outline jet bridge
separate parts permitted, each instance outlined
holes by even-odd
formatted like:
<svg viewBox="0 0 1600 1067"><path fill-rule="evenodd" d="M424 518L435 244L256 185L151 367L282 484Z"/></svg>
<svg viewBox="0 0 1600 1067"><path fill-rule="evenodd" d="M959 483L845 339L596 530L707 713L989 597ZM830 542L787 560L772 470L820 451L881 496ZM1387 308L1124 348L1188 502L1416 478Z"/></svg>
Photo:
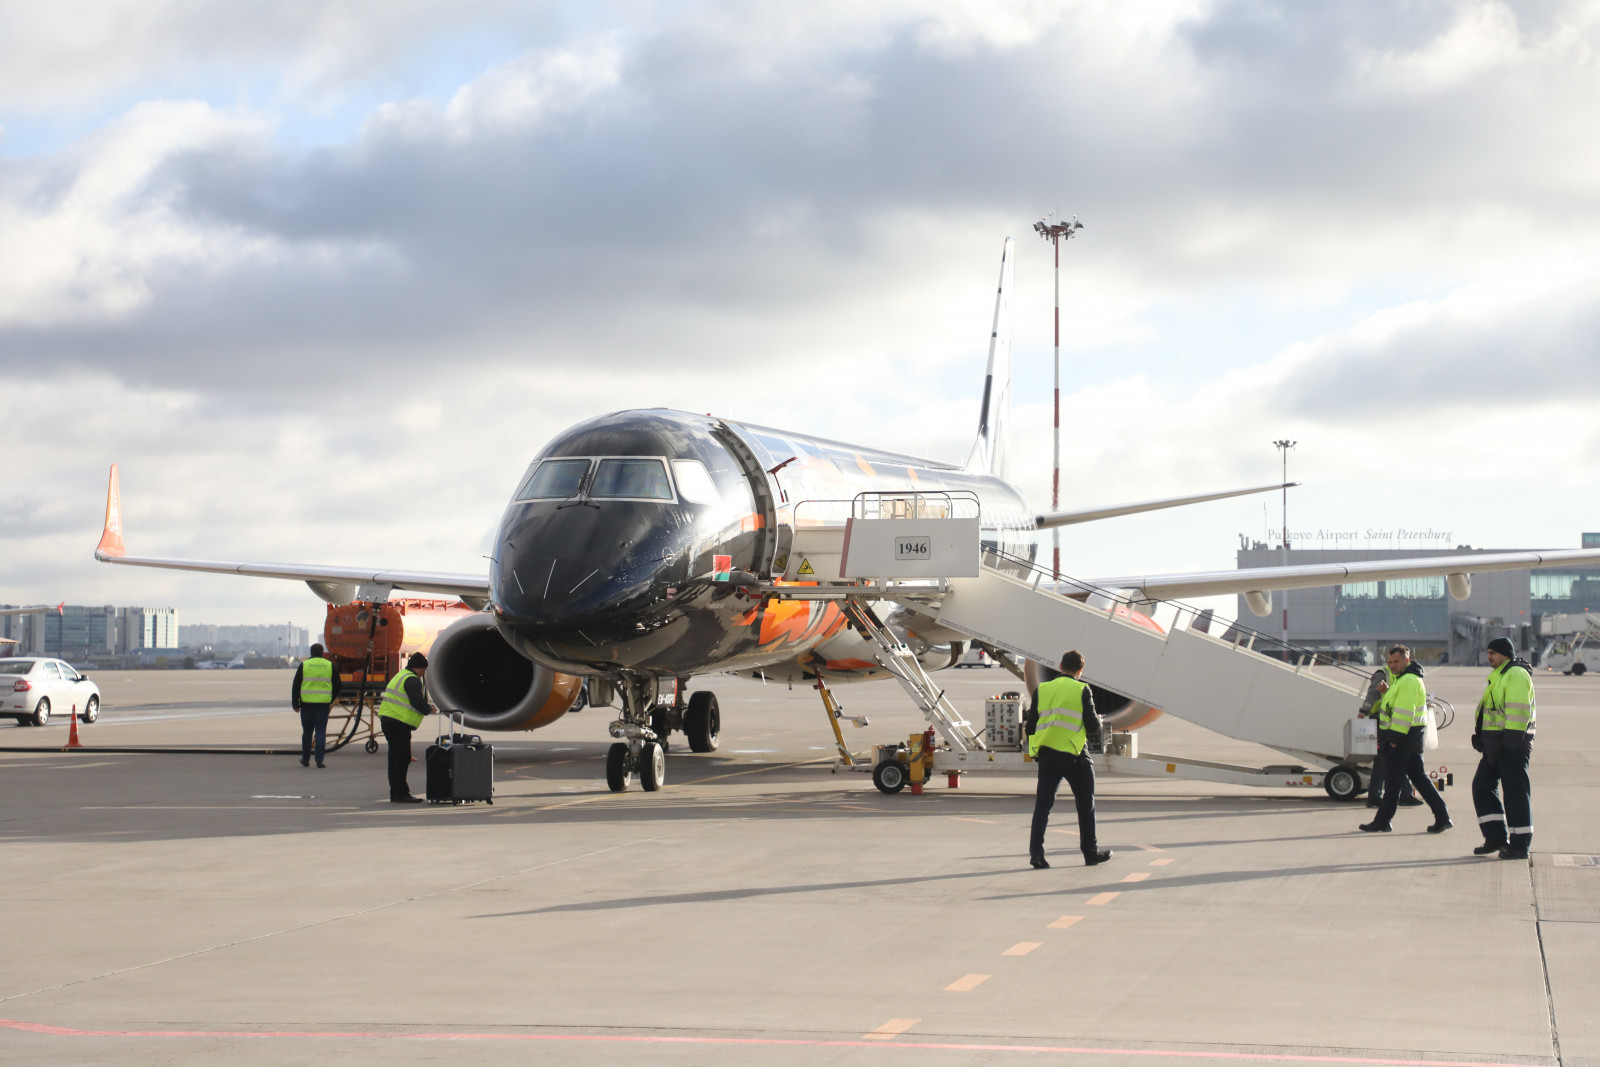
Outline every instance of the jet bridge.
<svg viewBox="0 0 1600 1067"><path fill-rule="evenodd" d="M860 506L841 536L837 577L819 571L817 586L772 588L773 595L840 599L852 625L878 645L878 661L898 679L945 745L910 745L899 748L903 777L889 767L887 792L931 774L991 770L1030 762L1018 745L997 746L955 709L937 682L868 607L871 600L888 600L911 608L946 630L1040 664L1054 664L1066 648L1083 651L1088 667L1084 676L1098 685L1229 737L1261 744L1285 752L1295 763L1257 768L1220 764L1138 751L1137 734L1118 733L1099 762L1110 773L1272 786L1322 786L1336 799L1351 799L1363 791L1375 745L1371 721L1355 719L1367 676L1335 666L1318 672L1315 654L1306 650L1275 648L1279 659L1255 647L1266 635L1252 635L1242 644L1221 640L1194 626L1202 611L1178 604L1176 622L1164 633L1133 621L1127 599L1108 589L1084 602L1056 592L1048 575L1029 562L980 548L977 522L948 518L954 510L913 502L882 521Z"/></svg>

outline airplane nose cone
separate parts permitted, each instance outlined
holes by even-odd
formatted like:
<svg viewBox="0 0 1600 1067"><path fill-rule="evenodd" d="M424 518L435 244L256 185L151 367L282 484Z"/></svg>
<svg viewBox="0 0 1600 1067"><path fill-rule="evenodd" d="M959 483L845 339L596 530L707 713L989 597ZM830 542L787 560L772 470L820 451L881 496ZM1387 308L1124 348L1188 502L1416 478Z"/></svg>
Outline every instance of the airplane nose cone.
<svg viewBox="0 0 1600 1067"><path fill-rule="evenodd" d="M671 580L670 568L681 561L668 531L662 530L660 506L619 503L548 505L534 505L505 531L496 559L494 598L505 620L529 638L552 637L563 639L574 629L583 629L593 640L619 629L632 629L632 614L660 599Z"/></svg>

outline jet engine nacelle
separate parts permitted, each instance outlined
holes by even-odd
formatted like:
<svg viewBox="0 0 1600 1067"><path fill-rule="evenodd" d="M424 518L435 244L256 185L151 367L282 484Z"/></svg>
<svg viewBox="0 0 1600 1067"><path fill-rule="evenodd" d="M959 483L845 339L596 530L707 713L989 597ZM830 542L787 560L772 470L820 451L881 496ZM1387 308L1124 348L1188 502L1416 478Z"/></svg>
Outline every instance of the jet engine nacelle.
<svg viewBox="0 0 1600 1067"><path fill-rule="evenodd" d="M1091 682L1090 686L1097 711L1108 728L1118 731L1133 731L1149 725L1164 714L1161 710L1096 685ZM1042 682L1060 676L1055 664L1044 666L1029 660L1025 665L1026 684L1030 692ZM1121 605L1114 610L1117 616L1157 633L1164 633L1162 627L1149 616ZM1092 675L1095 665L1090 659L1086 664L1085 674Z"/></svg>
<svg viewBox="0 0 1600 1067"><path fill-rule="evenodd" d="M548 725L568 712L578 695L583 679L572 675L560 674L526 659L504 641L490 614L480 612L460 618L438 635L431 648L426 683L431 698L439 709L463 712L466 725L474 730L532 730Z"/></svg>

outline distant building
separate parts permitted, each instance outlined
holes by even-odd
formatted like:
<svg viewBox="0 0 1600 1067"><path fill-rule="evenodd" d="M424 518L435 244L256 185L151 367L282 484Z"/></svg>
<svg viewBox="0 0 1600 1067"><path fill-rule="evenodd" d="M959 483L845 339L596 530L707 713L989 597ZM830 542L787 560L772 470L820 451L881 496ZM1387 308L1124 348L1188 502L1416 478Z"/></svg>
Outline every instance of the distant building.
<svg viewBox="0 0 1600 1067"><path fill-rule="evenodd" d="M1275 637L1280 632L1287 606L1287 637L1295 646L1328 651L1364 648L1380 663L1382 650L1394 642L1410 645L1421 663L1481 664L1482 645L1495 636L1508 636L1520 651L1532 654L1539 646L1537 621L1542 614L1600 612L1600 566L1473 573L1469 598L1459 602L1450 599L1444 576L1418 577L1378 582L1363 582L1274 592L1271 613L1263 619L1250 612L1242 595L1237 599L1240 624ZM1290 566L1519 551L1514 549L1476 549L1462 545L1452 549L1415 549L1293 548L1287 555ZM1283 549L1258 541L1238 549L1237 564L1240 569L1284 566ZM1584 533L1584 547L1600 547L1600 534Z"/></svg>
<svg viewBox="0 0 1600 1067"><path fill-rule="evenodd" d="M135 653L144 649L163 649L176 648L180 644L178 614L175 608L158 608L126 607L118 610L117 651L122 654Z"/></svg>
<svg viewBox="0 0 1600 1067"><path fill-rule="evenodd" d="M265 625L239 625L189 624L178 628L178 644L188 648L207 649L216 654L251 653L261 657L284 656L304 656L308 652L311 638L309 629L286 623Z"/></svg>
<svg viewBox="0 0 1600 1067"><path fill-rule="evenodd" d="M97 657L113 655L117 652L117 609L111 605L96 606L64 605L60 612L51 611L31 617L39 621L43 646L36 654L61 658L73 663L91 662Z"/></svg>

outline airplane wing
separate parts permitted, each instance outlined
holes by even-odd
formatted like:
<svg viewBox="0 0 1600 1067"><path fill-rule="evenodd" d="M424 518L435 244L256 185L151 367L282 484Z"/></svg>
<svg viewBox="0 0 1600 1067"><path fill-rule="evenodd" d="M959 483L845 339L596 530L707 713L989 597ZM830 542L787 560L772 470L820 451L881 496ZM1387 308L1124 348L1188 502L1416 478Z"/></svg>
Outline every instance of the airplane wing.
<svg viewBox="0 0 1600 1067"><path fill-rule="evenodd" d="M1150 600L1166 600L1213 595L1263 593L1276 590L1427 576L1451 576L1496 571L1546 568L1564 565L1600 565L1600 550L1532 551L1315 564L1285 567L1099 578L1077 583L1083 590L1116 589L1133 591Z"/></svg>
<svg viewBox="0 0 1600 1067"><path fill-rule="evenodd" d="M1253 494L1276 491L1297 486L1302 483L1280 483L1250 488L1084 509L1046 513L1036 516L1036 529L1044 529L1088 522L1109 518Z"/></svg>
<svg viewBox="0 0 1600 1067"><path fill-rule="evenodd" d="M392 589L458 596L470 602L485 602L489 594L487 576L440 572L393 570L363 567L222 561L130 556L125 549L121 516L119 474L117 464L111 467L103 534L94 554L97 560L108 563L179 570L305 581L321 596L325 590L317 585L344 584L380 586Z"/></svg>

